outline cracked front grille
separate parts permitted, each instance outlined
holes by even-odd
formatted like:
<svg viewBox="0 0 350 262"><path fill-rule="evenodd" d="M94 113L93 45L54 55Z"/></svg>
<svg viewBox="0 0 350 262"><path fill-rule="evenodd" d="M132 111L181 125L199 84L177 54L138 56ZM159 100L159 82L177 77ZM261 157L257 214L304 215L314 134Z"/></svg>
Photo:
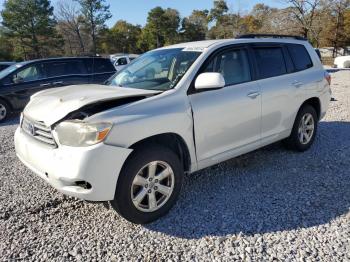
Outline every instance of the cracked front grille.
<svg viewBox="0 0 350 262"><path fill-rule="evenodd" d="M24 117L23 118L21 123L21 127L23 131L37 140L53 147L57 147L57 145L52 134L51 128L46 126L43 122L30 120L28 118Z"/></svg>

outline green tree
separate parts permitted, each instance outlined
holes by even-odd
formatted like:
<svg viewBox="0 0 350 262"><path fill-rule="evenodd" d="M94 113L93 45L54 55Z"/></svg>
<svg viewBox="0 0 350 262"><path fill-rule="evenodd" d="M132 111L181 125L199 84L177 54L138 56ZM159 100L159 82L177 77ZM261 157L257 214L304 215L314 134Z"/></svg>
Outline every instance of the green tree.
<svg viewBox="0 0 350 262"><path fill-rule="evenodd" d="M0 27L0 61L10 61L14 59L13 54L14 49L13 47L13 43L11 43L10 39L6 36L4 28Z"/></svg>
<svg viewBox="0 0 350 262"><path fill-rule="evenodd" d="M210 21L220 21L229 10L227 4L225 0L214 0L214 7L210 10L210 14L209 17Z"/></svg>
<svg viewBox="0 0 350 262"><path fill-rule="evenodd" d="M141 33L141 26L137 25L133 25L123 20L120 20L110 29L105 30L101 37L101 49L106 53L117 53L121 52L126 53L137 53L140 51L135 44L139 40Z"/></svg>
<svg viewBox="0 0 350 262"><path fill-rule="evenodd" d="M209 38L214 39L223 39L232 38L242 33L241 26L241 19L240 15L236 14L226 14L222 16L210 30L209 33Z"/></svg>
<svg viewBox="0 0 350 262"><path fill-rule="evenodd" d="M207 10L194 10L190 16L189 17L185 17L182 21L182 26L181 31L182 41L193 41L204 40L206 37L208 30L208 19L209 11Z"/></svg>
<svg viewBox="0 0 350 262"><path fill-rule="evenodd" d="M156 7L148 13L147 23L142 32L138 45L142 50L147 50L152 49L166 45L173 44L179 41L179 34L180 16L178 11L170 8L164 9L160 7Z"/></svg>
<svg viewBox="0 0 350 262"><path fill-rule="evenodd" d="M101 30L105 28L105 22L112 17L112 16L109 10L110 6L105 3L105 0L76 0L81 6L81 12L83 16L83 22L90 34L92 41L92 51L96 56L97 52L98 35Z"/></svg>
<svg viewBox="0 0 350 262"><path fill-rule="evenodd" d="M62 43L62 39L57 33L55 28L56 22L53 16L53 8L49 0L7 0L4 4L4 8L1 13L3 19L2 23L7 31L7 36L20 44L22 48L25 58L38 58L50 55L53 50L59 50Z"/></svg>
<svg viewBox="0 0 350 262"><path fill-rule="evenodd" d="M214 0L214 7L210 10L209 19L210 22L214 23L214 24L209 31L208 36L210 39L214 39L231 38L241 33L241 18L240 14L235 14L229 13L229 10L226 1L222 0Z"/></svg>

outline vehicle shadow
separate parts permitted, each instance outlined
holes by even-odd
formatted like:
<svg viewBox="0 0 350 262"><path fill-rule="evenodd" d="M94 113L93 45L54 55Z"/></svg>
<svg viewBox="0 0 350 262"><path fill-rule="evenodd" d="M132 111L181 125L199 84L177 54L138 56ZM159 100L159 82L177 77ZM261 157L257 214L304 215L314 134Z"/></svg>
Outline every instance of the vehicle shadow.
<svg viewBox="0 0 350 262"><path fill-rule="evenodd" d="M205 236L223 236L242 233L247 235L288 230L293 230L325 224L348 212L350 207L350 122L321 122L319 126L319 132L315 143L309 151L302 153L297 153L285 150L279 142L259 150L187 176L185 182L181 196L177 204L167 216L145 227L151 230L186 239L196 239Z"/></svg>

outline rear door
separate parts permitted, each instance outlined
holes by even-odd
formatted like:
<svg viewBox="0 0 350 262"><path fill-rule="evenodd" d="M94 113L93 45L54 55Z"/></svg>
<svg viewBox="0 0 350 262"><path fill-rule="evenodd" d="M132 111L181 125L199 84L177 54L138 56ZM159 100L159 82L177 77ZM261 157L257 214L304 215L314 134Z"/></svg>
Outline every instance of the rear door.
<svg viewBox="0 0 350 262"><path fill-rule="evenodd" d="M258 81L262 94L262 124L261 128L262 142L268 142L281 136L291 128L292 119L295 109L295 88L292 75L293 71L293 66L288 55L285 47L283 44L273 43L272 44L265 43L261 44L256 44L252 45L252 51L255 58Z"/></svg>
<svg viewBox="0 0 350 262"><path fill-rule="evenodd" d="M5 90L6 94L4 96L11 104L16 111L25 107L29 100L31 95L32 95L39 91L49 88L51 84L49 80L47 80L43 62L34 62L36 63L31 63L20 68L14 72L4 79L2 88Z"/></svg>
<svg viewBox="0 0 350 262"><path fill-rule="evenodd" d="M89 83L89 77L88 77L85 65L82 60L78 59L74 59L70 60L63 59L61 60L50 61L45 63L45 68L47 76L50 81L52 87L56 87L63 86L80 84Z"/></svg>

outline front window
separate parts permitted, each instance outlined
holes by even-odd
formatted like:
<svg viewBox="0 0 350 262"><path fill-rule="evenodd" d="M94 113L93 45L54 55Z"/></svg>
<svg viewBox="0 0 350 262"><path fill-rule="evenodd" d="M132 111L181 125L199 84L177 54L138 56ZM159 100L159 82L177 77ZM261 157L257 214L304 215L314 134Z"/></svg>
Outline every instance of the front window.
<svg viewBox="0 0 350 262"><path fill-rule="evenodd" d="M34 81L42 79L44 76L43 69L43 65L41 64L37 65L35 65L29 66L19 71L15 74L13 75L12 79L13 83L17 83L16 84L24 82Z"/></svg>
<svg viewBox="0 0 350 262"><path fill-rule="evenodd" d="M186 51L180 47L175 49L169 49L157 50L149 52L140 57L115 75L106 83L114 86L152 90L158 90L165 91L174 88L201 53L200 52Z"/></svg>
<svg viewBox="0 0 350 262"><path fill-rule="evenodd" d="M229 50L219 54L213 58L204 70L204 72L217 72L222 74L225 80L225 84L228 86L242 83L246 82L251 81L251 77L249 64L247 51L243 49L237 49L233 50Z"/></svg>

